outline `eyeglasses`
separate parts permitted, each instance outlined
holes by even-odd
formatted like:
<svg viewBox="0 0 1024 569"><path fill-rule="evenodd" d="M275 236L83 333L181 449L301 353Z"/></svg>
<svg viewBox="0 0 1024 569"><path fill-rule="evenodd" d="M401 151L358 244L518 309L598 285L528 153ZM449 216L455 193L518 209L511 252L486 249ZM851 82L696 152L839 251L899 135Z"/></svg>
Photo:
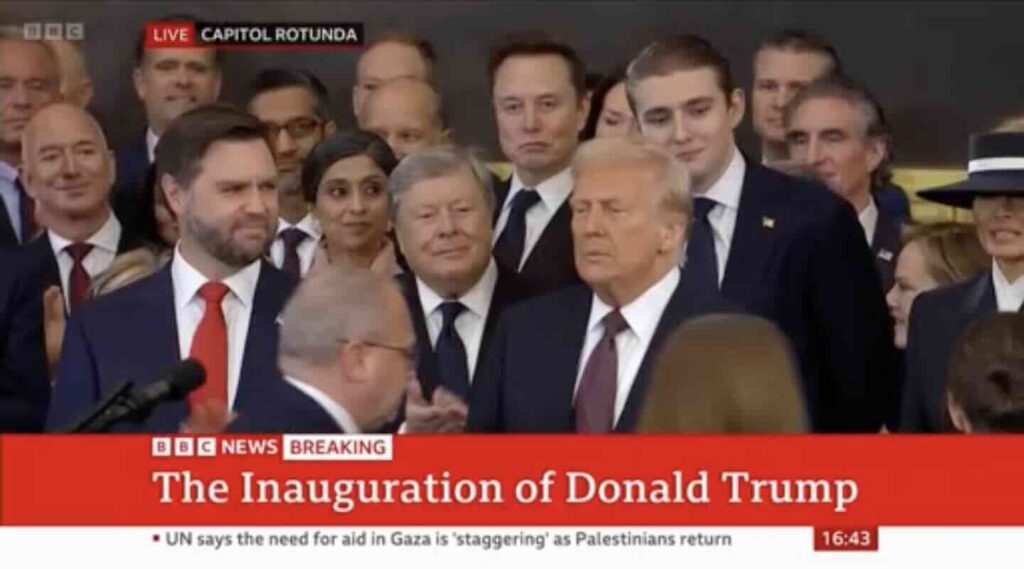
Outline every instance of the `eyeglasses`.
<svg viewBox="0 0 1024 569"><path fill-rule="evenodd" d="M268 122L263 123L271 139L276 140L279 136L282 129L287 131L290 137L294 139L302 139L313 135L323 124L320 120L309 117L301 117L290 120L283 125Z"/></svg>
<svg viewBox="0 0 1024 569"><path fill-rule="evenodd" d="M347 343L358 342L368 346L391 351L399 353L402 357L414 367L418 366L418 351L415 347L399 346L363 340L352 340L342 339L340 343Z"/></svg>

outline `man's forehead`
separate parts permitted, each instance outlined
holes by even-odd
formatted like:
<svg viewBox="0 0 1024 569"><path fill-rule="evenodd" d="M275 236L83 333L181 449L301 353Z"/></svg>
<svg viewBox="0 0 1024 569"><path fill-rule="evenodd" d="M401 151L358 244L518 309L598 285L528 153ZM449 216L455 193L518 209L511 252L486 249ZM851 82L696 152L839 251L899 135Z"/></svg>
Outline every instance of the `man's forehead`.
<svg viewBox="0 0 1024 569"><path fill-rule="evenodd" d="M56 104L44 108L35 114L25 129L24 136L34 150L51 144L71 145L83 142L101 142L105 140L103 132L97 121L80 109L64 104Z"/></svg>
<svg viewBox="0 0 1024 569"><path fill-rule="evenodd" d="M506 59L495 71L495 91L516 91L526 89L535 90L540 89L555 92L573 89L571 68L568 62L559 55L549 54L538 54L536 55L515 55Z"/></svg>
<svg viewBox="0 0 1024 569"><path fill-rule="evenodd" d="M724 94L718 84L715 72L709 68L676 71L666 75L651 76L638 82L635 89L635 99L639 106L648 109L659 107L673 107L684 106L691 102L711 98L724 98Z"/></svg>
<svg viewBox="0 0 1024 569"><path fill-rule="evenodd" d="M823 53L809 50L795 50L769 47L759 51L755 59L755 73L762 75L793 77L811 80L819 76L832 65L831 58Z"/></svg>
<svg viewBox="0 0 1024 569"><path fill-rule="evenodd" d="M848 130L859 125L866 127L866 121L861 113L850 102L840 98L832 97L822 97L805 100L794 112L792 122L794 127L813 127L817 130Z"/></svg>
<svg viewBox="0 0 1024 569"><path fill-rule="evenodd" d="M400 42L383 42L364 52L357 64L357 72L366 78L383 79L392 79L400 77L411 77L425 79L427 64L420 53L415 47Z"/></svg>
<svg viewBox="0 0 1024 569"><path fill-rule="evenodd" d="M262 119L266 115L305 113L314 112L317 102L315 97L307 88L300 86L287 86L262 92L253 99L250 105L250 112Z"/></svg>
<svg viewBox="0 0 1024 569"><path fill-rule="evenodd" d="M186 62L200 61L206 63L213 63L215 56L215 50L206 48L184 48L164 49L154 48L144 50L144 60L152 64L156 64L165 61Z"/></svg>
<svg viewBox="0 0 1024 569"><path fill-rule="evenodd" d="M0 74L9 74L15 71L22 73L28 72L34 76L49 78L55 78L59 73L56 57L42 42L4 39L0 39Z"/></svg>

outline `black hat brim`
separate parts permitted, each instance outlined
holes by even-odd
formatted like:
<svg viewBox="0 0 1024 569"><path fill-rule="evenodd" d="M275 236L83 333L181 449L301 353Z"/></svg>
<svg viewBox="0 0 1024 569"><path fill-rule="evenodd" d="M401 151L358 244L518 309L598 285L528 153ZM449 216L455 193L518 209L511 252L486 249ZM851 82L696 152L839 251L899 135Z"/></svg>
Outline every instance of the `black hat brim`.
<svg viewBox="0 0 1024 569"><path fill-rule="evenodd" d="M934 188L919 191L917 195L923 199L934 202L958 208L969 209L973 208L973 202L976 197L1024 196L1024 180L999 176L969 178L963 181Z"/></svg>

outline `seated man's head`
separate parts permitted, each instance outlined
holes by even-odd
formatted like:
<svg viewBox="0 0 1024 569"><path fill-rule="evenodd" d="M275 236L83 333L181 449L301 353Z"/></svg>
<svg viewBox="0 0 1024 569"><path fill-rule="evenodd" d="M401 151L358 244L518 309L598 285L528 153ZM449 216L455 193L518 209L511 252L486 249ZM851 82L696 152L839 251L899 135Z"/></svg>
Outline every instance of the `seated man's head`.
<svg viewBox="0 0 1024 569"><path fill-rule="evenodd" d="M974 322L961 334L950 363L947 388L950 417L955 427L962 432L1024 432L1024 316L1013 313L997 313Z"/></svg>
<svg viewBox="0 0 1024 569"><path fill-rule="evenodd" d="M360 128L378 135L386 141L400 160L413 152L445 143L448 139L448 131L442 109L440 95L432 85L421 80L409 78L399 78L381 85L368 96L359 119Z"/></svg>
<svg viewBox="0 0 1024 569"><path fill-rule="evenodd" d="M573 161L575 187L570 199L576 268L582 279L607 303L617 307L628 304L657 282L680 261L681 249L692 217L692 203L689 179L684 168L670 155L656 144L630 138L606 138L589 141L581 146Z"/></svg>
<svg viewBox="0 0 1024 569"><path fill-rule="evenodd" d="M298 288L281 316L279 360L282 372L295 379L310 384L340 404L364 432L378 428L395 415L399 407L406 383L414 371L415 337L405 301L393 280L368 271L347 269L330 266L312 273Z"/></svg>

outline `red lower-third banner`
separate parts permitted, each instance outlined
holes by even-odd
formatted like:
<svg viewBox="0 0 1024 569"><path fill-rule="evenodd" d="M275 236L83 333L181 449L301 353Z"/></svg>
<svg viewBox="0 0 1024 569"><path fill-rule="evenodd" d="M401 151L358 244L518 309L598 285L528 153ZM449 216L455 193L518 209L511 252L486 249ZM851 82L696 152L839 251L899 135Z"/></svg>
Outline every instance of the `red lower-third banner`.
<svg viewBox="0 0 1024 569"><path fill-rule="evenodd" d="M524 525L693 526L818 526L840 532L880 526L1024 525L1024 439L1011 437L791 436L724 437L720 436L281 436L5 436L0 439L0 524L22 526L241 525L373 525L520 526Z"/></svg>

